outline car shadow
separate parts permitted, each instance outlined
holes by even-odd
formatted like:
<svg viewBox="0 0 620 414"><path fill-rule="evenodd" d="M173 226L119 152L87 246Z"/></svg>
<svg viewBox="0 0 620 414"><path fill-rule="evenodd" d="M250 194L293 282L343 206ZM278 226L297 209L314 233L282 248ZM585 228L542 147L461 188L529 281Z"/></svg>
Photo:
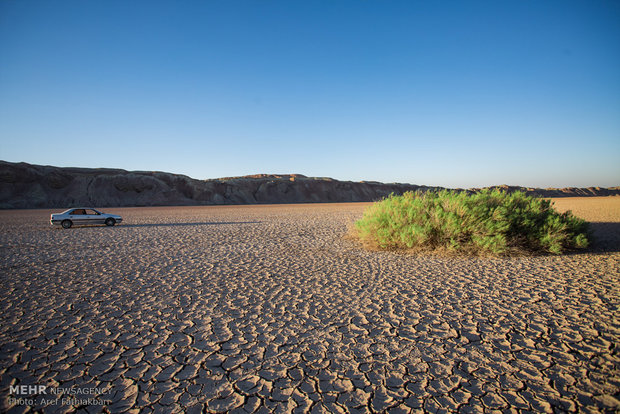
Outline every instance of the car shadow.
<svg viewBox="0 0 620 414"><path fill-rule="evenodd" d="M171 227L194 226L200 226L223 225L246 224L254 224L261 223L261 221L242 221L240 222L189 222L167 223L152 223L130 224L125 224L123 223L118 225L118 228L126 228L149 227Z"/></svg>

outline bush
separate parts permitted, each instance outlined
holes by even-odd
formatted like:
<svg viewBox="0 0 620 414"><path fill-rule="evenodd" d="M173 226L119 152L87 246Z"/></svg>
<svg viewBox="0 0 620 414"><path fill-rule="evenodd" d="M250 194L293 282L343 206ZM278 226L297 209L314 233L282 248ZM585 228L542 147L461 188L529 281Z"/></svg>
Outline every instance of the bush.
<svg viewBox="0 0 620 414"><path fill-rule="evenodd" d="M586 222L573 216L570 212L560 213L555 210L549 200L528 196L522 192L507 193L499 190L484 190L471 194L463 192L445 190L438 192L409 192L400 196L392 195L366 209L361 219L355 223L355 235L370 248L389 249L444 250L474 254L494 254L499 255L532 252L560 254L567 249L585 248L588 244Z"/></svg>

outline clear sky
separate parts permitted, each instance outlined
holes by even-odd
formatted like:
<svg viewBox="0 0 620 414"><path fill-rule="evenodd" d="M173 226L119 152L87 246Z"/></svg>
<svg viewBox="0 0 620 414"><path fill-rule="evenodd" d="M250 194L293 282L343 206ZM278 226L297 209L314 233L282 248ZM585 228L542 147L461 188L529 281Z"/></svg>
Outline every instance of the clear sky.
<svg viewBox="0 0 620 414"><path fill-rule="evenodd" d="M620 185L620 2L614 0L562 1L343 1L182 1L0 0L0 159L58 166L106 167L174 172L201 179L257 173L298 173L353 181L366 180L463 187L503 184L547 187Z"/></svg>

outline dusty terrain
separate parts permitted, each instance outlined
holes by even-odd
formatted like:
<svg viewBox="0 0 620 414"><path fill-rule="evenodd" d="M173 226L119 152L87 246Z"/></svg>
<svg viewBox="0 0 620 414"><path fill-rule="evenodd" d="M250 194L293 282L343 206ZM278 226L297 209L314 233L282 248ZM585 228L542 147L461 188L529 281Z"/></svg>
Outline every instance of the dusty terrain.
<svg viewBox="0 0 620 414"><path fill-rule="evenodd" d="M69 393L96 387L68 402L51 403L44 411L89 411L196 412L253 411L372 412L445 411L479 412L497 410L612 412L620 409L620 359L617 348L620 343L620 197L557 200L558 209L572 208L577 214L593 222L598 241L589 252L568 255L496 259L417 256L363 251L343 236L351 222L360 216L365 204L340 204L106 209L122 215L126 223L115 227L50 228L48 210L0 211L0 308L0 411L38 409L52 388L62 387ZM18 405L15 385L47 385L47 395L28 394L34 406Z"/></svg>

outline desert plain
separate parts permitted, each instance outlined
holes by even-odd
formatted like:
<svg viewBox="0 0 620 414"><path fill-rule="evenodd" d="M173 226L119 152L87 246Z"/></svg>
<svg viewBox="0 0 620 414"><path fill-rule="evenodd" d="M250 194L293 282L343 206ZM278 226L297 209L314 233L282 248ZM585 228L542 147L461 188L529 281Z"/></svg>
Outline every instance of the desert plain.
<svg viewBox="0 0 620 414"><path fill-rule="evenodd" d="M479 258L420 255L365 250L345 235L368 203L139 208L103 209L124 216L123 224L113 227L78 227L66 230L49 226L49 210L0 210L0 307L0 411L7 412L370 412L616 412L620 409L620 197L554 199L558 210L570 209L592 223L594 242L589 250L558 256ZM19 385L44 386L47 392L19 394ZM66 399L53 400L52 389L64 391Z"/></svg>

